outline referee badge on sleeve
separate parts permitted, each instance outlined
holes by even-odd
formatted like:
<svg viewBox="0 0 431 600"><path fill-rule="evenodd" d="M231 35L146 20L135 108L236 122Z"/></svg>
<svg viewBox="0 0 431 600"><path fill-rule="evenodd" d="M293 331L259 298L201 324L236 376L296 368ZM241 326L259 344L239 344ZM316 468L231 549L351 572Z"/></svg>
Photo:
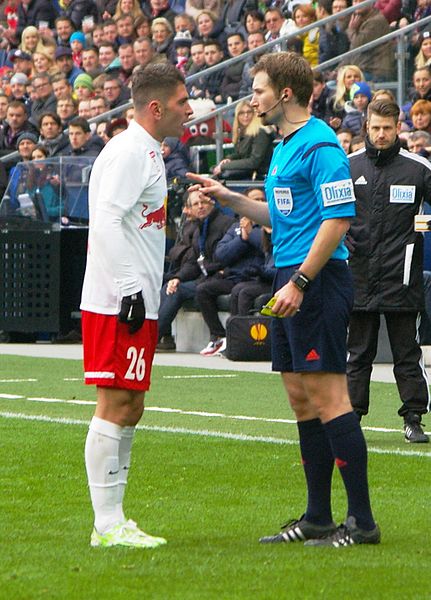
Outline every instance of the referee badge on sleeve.
<svg viewBox="0 0 431 600"><path fill-rule="evenodd" d="M347 179L320 185L322 194L323 204L324 207L330 207L336 205L353 202L355 201L355 197L352 179Z"/></svg>
<svg viewBox="0 0 431 600"><path fill-rule="evenodd" d="M292 212L293 206L293 199L291 189L286 187L274 187L273 189L275 204L277 208L284 216L288 216Z"/></svg>

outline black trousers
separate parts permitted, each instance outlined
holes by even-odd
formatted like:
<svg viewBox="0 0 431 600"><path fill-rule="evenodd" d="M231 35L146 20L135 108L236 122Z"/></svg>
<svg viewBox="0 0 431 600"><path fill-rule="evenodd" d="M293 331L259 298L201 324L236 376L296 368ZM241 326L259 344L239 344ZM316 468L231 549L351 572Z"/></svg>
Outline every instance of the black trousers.
<svg viewBox="0 0 431 600"><path fill-rule="evenodd" d="M230 293L235 284L233 280L225 279L222 277L215 276L207 279L196 287L196 300L200 308L204 320L210 331L211 339L215 339L219 337L225 337L226 333L218 315L217 300L218 296Z"/></svg>
<svg viewBox="0 0 431 600"><path fill-rule="evenodd" d="M248 316L253 309L255 301L258 296L265 294L271 295L272 284L263 282L256 280L252 280L248 281L243 281L236 284L231 291L231 315Z"/></svg>
<svg viewBox="0 0 431 600"><path fill-rule="evenodd" d="M421 349L418 341L419 337L418 330L420 321L418 313L404 312L385 312L385 317L394 366L393 370L402 404L398 412L399 416L404 416L408 413L425 414L429 409L429 388ZM380 322L380 313L354 311L351 316L348 337L348 358L347 369L348 387L351 401L354 408L359 414L367 414L369 409L369 391L372 365L376 355Z"/></svg>

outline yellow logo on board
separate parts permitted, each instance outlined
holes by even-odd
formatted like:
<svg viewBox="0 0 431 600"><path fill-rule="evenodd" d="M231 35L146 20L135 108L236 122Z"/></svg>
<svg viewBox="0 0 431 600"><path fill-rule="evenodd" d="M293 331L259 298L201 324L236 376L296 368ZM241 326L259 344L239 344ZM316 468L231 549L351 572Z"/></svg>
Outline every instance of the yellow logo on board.
<svg viewBox="0 0 431 600"><path fill-rule="evenodd" d="M268 330L266 326L262 323L256 323L251 326L250 330L250 334L251 338L257 342L261 342L267 338L268 334Z"/></svg>

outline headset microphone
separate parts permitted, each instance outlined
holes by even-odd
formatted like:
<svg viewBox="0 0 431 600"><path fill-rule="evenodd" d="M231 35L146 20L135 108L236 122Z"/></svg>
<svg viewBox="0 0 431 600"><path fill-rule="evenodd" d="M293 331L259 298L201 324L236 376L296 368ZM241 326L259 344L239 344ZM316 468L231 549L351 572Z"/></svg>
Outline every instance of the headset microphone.
<svg viewBox="0 0 431 600"><path fill-rule="evenodd" d="M271 107L265 111L257 114L257 115L259 118L263 118L264 117L281 103L283 99L284 99L287 97L285 93L284 95L280 97L278 101Z"/></svg>

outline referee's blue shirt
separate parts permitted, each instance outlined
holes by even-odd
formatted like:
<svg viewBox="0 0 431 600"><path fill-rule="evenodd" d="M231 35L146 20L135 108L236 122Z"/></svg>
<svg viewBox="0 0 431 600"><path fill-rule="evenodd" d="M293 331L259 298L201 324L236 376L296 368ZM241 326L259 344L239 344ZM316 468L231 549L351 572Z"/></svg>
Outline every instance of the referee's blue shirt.
<svg viewBox="0 0 431 600"><path fill-rule="evenodd" d="M312 116L307 123L275 148L265 185L273 231L272 236L273 248L276 267L285 267L300 264L305 260L322 221L333 218L355 217L355 196L347 156L341 147L333 130L321 120ZM342 240L330 258L346 260L348 256L348 252Z"/></svg>

